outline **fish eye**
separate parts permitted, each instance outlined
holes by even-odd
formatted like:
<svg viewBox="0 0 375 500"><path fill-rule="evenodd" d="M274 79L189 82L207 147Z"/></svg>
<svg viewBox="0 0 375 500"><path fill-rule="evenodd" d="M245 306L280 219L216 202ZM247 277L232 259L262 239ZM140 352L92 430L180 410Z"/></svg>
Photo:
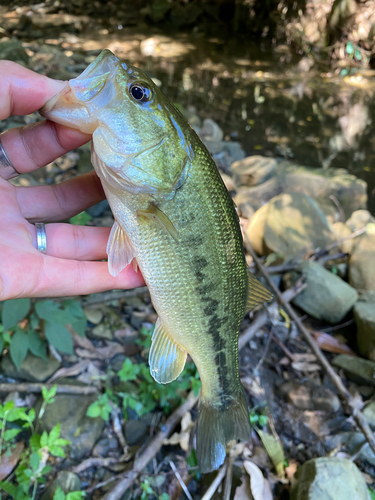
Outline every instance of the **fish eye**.
<svg viewBox="0 0 375 500"><path fill-rule="evenodd" d="M129 91L132 97L136 100L142 102L147 102L150 100L152 96L152 92L148 87L143 84L135 83L133 83L130 87Z"/></svg>

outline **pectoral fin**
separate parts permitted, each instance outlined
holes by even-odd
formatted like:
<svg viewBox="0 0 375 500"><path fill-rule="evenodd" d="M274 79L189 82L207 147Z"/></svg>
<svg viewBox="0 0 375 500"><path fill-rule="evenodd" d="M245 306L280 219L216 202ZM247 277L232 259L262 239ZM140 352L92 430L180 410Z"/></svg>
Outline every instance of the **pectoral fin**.
<svg viewBox="0 0 375 500"><path fill-rule="evenodd" d="M148 218L153 219L159 223L170 235L178 243L178 233L173 224L165 213L160 210L155 204L151 202L147 210L137 210L137 214Z"/></svg>
<svg viewBox="0 0 375 500"><path fill-rule="evenodd" d="M135 256L134 250L130 241L127 235L116 221L112 227L107 246L108 264L109 271L112 276L115 276L123 270L132 260Z"/></svg>
<svg viewBox="0 0 375 500"><path fill-rule="evenodd" d="M248 271L248 295L246 305L246 312L248 312L258 305L268 301L272 300L272 295L267 288L263 285L254 277L250 271Z"/></svg>
<svg viewBox="0 0 375 500"><path fill-rule="evenodd" d="M186 361L187 355L186 351L183 351L171 338L165 328L158 318L152 338L152 343L149 355L150 372L154 379L159 383L166 384L176 379L182 371Z"/></svg>

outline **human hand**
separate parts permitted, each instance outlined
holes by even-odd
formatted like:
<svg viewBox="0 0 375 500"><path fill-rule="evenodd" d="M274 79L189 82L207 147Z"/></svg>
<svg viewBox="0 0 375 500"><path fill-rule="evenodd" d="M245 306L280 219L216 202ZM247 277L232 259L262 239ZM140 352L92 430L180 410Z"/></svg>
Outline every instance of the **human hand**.
<svg viewBox="0 0 375 500"><path fill-rule="evenodd" d="M111 228L79 226L55 222L69 218L104 199L104 193L99 179L93 171L57 185L50 186L17 187L0 177L0 300L25 297L36 297L82 295L113 289L130 288L145 285L140 272L136 273L131 264L115 277L110 276L106 262L95 262L106 258L106 246ZM19 173L29 172L42 167L67 152L89 141L91 136L48 121L43 121L23 127L9 129L1 135L1 143L10 162ZM11 115L22 115L34 112L64 87L64 83L35 73L9 61L0 61L0 121ZM47 254L42 254L37 248L35 222L46 222Z"/></svg>

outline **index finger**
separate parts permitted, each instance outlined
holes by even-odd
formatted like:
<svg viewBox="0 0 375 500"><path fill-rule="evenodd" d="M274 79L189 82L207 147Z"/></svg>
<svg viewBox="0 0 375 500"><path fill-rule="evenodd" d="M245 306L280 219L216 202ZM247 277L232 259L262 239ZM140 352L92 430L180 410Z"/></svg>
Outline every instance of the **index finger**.
<svg viewBox="0 0 375 500"><path fill-rule="evenodd" d="M36 111L50 98L62 90L66 84L65 82L54 80L42 75L36 73L10 61L0 60L0 120L5 119L11 115L24 115L32 113Z"/></svg>

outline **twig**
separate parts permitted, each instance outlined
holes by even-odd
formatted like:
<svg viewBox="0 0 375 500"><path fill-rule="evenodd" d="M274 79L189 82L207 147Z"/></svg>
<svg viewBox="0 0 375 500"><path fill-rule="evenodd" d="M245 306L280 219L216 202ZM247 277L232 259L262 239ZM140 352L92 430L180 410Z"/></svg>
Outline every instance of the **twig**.
<svg viewBox="0 0 375 500"><path fill-rule="evenodd" d="M38 383L0 383L0 393L20 392L37 393L41 393L43 387L50 388L54 385L50 384ZM57 385L57 394L74 394L85 395L99 392L97 388L93 386L63 385Z"/></svg>
<svg viewBox="0 0 375 500"><path fill-rule="evenodd" d="M262 311L258 312L251 324L243 333L239 338L238 347L240 351L254 336L259 330L262 327L266 324L269 318L268 317L267 311L263 309ZM282 295L285 302L289 302L301 292L306 286L306 285L301 282L296 282L295 286L285 291Z"/></svg>
<svg viewBox="0 0 375 500"><path fill-rule="evenodd" d="M169 459L169 463L179 483L185 494L189 500L193 500L191 495L179 472L176 467L174 463L170 460Z"/></svg>
<svg viewBox="0 0 375 500"><path fill-rule="evenodd" d="M350 254L343 252L338 253L333 255L325 255L317 259L316 258L316 262L323 266L328 262L331 261L335 260L339 260L347 258L349 255Z"/></svg>
<svg viewBox="0 0 375 500"><path fill-rule="evenodd" d="M225 482L223 500L230 500L230 496L232 488L233 472L233 468L234 456L230 453L228 459L228 464L226 474L226 478Z"/></svg>
<svg viewBox="0 0 375 500"><path fill-rule="evenodd" d="M85 306L103 303L108 302L114 300L118 300L126 298L133 297L144 294L144 293L148 292L148 288L146 287L139 287L131 290L127 290L106 292L94 295L82 300L82 305Z"/></svg>
<svg viewBox="0 0 375 500"><path fill-rule="evenodd" d="M365 233L366 231L366 227L352 233L352 234L338 240L330 244L324 248L316 252L315 257L316 258L320 258L318 257L327 253L334 248L341 245L344 242L357 237Z"/></svg>
<svg viewBox="0 0 375 500"><path fill-rule="evenodd" d="M147 465L149 461L155 457L162 445L164 441L170 434L186 412L191 410L199 399L193 392L190 392L184 403L174 411L164 424L162 428L150 442L148 446L140 456L135 461L133 470L118 477L122 480L113 488L113 489L104 496L102 500L119 500L125 492L134 482L138 476Z"/></svg>
<svg viewBox="0 0 375 500"><path fill-rule="evenodd" d="M216 477L206 492L201 499L202 500L210 500L216 491L225 476L226 472L227 466L225 463L224 465L219 471Z"/></svg>
<svg viewBox="0 0 375 500"><path fill-rule="evenodd" d="M124 436L120 420L121 410L110 400L110 405L112 409L111 413L112 423L113 430L122 448L124 455L129 460L131 456L129 452L129 448Z"/></svg>
<svg viewBox="0 0 375 500"><path fill-rule="evenodd" d="M288 315L292 318L313 352L335 386L339 394L349 407L352 415L359 427L365 436L372 450L375 452L375 440L372 431L361 413L356 406L353 398L344 385L341 379L336 373L318 346L309 332L291 306L285 302L281 293L272 281L267 271L261 264L245 233L244 240L248 252L252 255L254 261L257 265L259 270L267 281L270 288L271 288L278 300L283 306Z"/></svg>
<svg viewBox="0 0 375 500"><path fill-rule="evenodd" d="M273 328L272 328L268 336L267 342L262 355L259 361L253 371L254 371L255 374L258 374L259 370L264 362L266 356L268 352L268 350L272 340L274 339L273 330Z"/></svg>
<svg viewBox="0 0 375 500"><path fill-rule="evenodd" d="M89 468L94 467L106 467L110 465L118 463L123 461L121 456L120 458L117 457L111 457L105 458L101 457L97 457L95 458L90 458L82 462L75 467L72 468L72 472L78 474Z"/></svg>

